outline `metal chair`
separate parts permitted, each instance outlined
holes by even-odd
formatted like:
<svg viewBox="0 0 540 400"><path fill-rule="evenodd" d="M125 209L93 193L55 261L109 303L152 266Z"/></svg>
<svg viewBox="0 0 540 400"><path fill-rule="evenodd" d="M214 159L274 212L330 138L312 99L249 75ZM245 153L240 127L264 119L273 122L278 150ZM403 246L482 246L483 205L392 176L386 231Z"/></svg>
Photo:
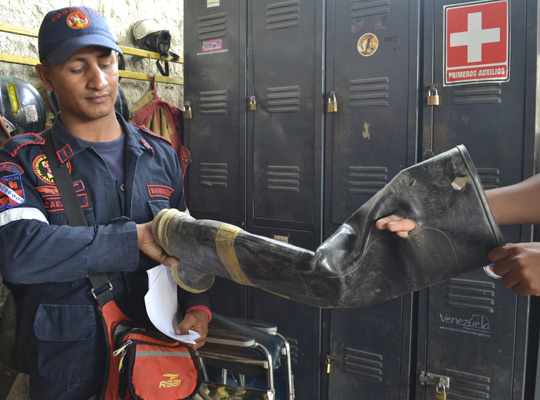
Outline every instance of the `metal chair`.
<svg viewBox="0 0 540 400"><path fill-rule="evenodd" d="M204 377L199 393L202 399L206 400L210 399L214 400L223 398L249 400L257 400L261 399L276 400L276 392L274 371L280 367L282 358L285 362L286 385L287 389L286 400L294 400L294 388L289 344L285 338L277 332L277 328L274 324L262 321L227 317L214 313L210 326L205 346L199 349L199 354L202 360ZM264 378L267 388L263 389L252 387L246 383L246 378ZM219 369L221 373L218 382L210 380L206 366L211 366ZM228 382L227 377L231 373L238 377L236 384Z"/></svg>

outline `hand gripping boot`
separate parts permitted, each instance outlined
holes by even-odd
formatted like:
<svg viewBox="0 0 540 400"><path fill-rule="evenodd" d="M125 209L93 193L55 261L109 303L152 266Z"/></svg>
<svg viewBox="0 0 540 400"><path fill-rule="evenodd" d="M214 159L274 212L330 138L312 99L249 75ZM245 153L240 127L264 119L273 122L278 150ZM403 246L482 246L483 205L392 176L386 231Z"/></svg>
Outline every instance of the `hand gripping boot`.
<svg viewBox="0 0 540 400"><path fill-rule="evenodd" d="M339 307L344 308L365 306L388 300L452 278L489 264L487 253L493 248L503 245L503 238L492 214L474 166L464 146L458 147L401 171L390 182L359 209L313 252L264 237L251 234L232 225L210 220L197 220L177 210L162 210L155 218L152 227L155 239L167 252L180 260L178 268L172 271L176 282L185 289L194 292L204 291L210 287L215 275L230 279L240 284L253 286L292 300L320 307ZM415 220L419 226L405 239L385 230L381 231L374 226L377 219L393 214Z"/></svg>

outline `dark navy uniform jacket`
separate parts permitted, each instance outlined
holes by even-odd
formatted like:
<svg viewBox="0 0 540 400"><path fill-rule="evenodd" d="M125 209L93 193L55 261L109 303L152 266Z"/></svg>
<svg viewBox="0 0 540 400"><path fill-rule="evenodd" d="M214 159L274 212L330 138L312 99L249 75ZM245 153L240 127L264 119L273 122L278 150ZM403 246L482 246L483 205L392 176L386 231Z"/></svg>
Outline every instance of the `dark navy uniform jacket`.
<svg viewBox="0 0 540 400"><path fill-rule="evenodd" d="M26 285L26 328L30 336L29 363L31 378L31 391L36 398L53 399L86 398L99 391L105 368L105 341L100 319L96 312L96 301L91 295L88 275L105 272L113 286L113 295L118 305L127 316L139 321L147 321L143 297L148 287L146 270L157 264L139 252L136 223L148 222L163 208L185 209L180 168L177 156L169 142L151 132L131 126L118 116L125 134L124 183L119 183L114 180L104 160L90 147L73 137L58 118L52 128L52 136L60 161L71 173L89 227L69 227L66 216L43 150L44 139L34 134L18 135L9 140L0 151L0 274L11 283ZM195 295L179 290L180 309L184 312L193 305L208 305L207 295Z"/></svg>

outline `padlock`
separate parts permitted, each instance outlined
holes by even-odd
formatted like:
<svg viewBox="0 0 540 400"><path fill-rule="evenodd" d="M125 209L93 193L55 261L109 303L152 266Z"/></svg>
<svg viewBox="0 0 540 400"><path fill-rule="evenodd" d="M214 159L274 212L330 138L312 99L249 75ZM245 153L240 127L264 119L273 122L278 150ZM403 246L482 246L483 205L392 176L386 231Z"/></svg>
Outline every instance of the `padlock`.
<svg viewBox="0 0 540 400"><path fill-rule="evenodd" d="M435 400L445 400L447 399L446 388L442 382L440 382L437 386L435 392Z"/></svg>
<svg viewBox="0 0 540 400"><path fill-rule="evenodd" d="M337 100L334 91L331 91L329 96L328 97L327 112L330 113L334 113L338 111Z"/></svg>
<svg viewBox="0 0 540 400"><path fill-rule="evenodd" d="M192 112L189 100L184 103L184 106L183 119L186 120L192 119Z"/></svg>
<svg viewBox="0 0 540 400"><path fill-rule="evenodd" d="M434 85L431 85L428 90L427 97L427 102L428 106L436 106L440 105L440 97L436 88Z"/></svg>
<svg viewBox="0 0 540 400"><path fill-rule="evenodd" d="M249 103L249 107L250 111L254 111L257 110L257 105L255 96L251 96L250 99Z"/></svg>

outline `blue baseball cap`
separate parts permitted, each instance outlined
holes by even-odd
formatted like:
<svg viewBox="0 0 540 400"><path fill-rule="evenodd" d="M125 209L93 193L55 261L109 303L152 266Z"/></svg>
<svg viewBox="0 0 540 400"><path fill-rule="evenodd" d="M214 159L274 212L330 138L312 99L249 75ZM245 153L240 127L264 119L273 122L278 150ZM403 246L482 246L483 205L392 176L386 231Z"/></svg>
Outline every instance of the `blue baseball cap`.
<svg viewBox="0 0 540 400"><path fill-rule="evenodd" d="M96 10L88 7L78 6L73 6L51 11L45 15L39 30L38 39L39 57L42 62L45 58L53 65L57 65L63 62L74 53L83 48L89 46L100 46L114 50L122 54L122 52L115 42L115 40L103 16Z"/></svg>

